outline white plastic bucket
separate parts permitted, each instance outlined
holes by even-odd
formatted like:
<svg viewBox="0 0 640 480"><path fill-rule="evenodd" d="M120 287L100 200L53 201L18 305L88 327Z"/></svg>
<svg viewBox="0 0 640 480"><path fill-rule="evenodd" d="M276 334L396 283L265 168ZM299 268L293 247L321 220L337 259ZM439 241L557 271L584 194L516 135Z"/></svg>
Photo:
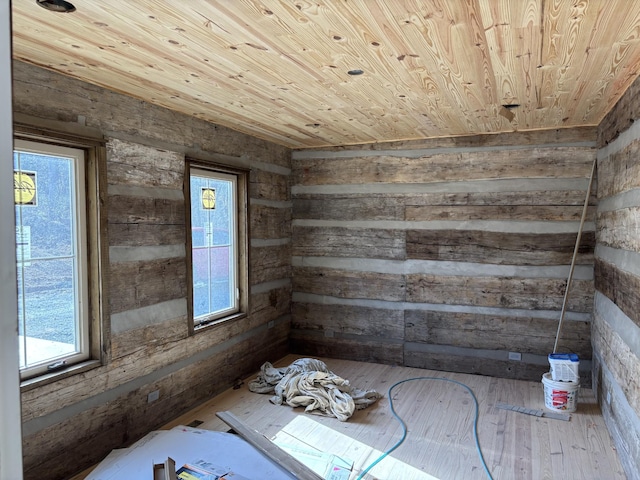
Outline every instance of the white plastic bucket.
<svg viewBox="0 0 640 480"><path fill-rule="evenodd" d="M579 382L558 382L551 379L551 373L548 372L543 375L542 380L544 391L545 407L554 411L572 412L576 411L578 391L580 386Z"/></svg>
<svg viewBox="0 0 640 480"><path fill-rule="evenodd" d="M565 382L579 382L579 358L577 354L571 353L553 353L548 355L548 359L550 366L551 379L554 381Z"/></svg>

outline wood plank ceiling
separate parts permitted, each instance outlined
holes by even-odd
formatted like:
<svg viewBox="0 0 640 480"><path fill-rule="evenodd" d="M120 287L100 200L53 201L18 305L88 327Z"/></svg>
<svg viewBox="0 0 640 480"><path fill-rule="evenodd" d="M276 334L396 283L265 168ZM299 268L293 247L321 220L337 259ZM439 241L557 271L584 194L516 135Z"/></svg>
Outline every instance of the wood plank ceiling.
<svg viewBox="0 0 640 480"><path fill-rule="evenodd" d="M76 12L65 14L48 12L31 0L13 0L14 57L61 73L294 148L303 148L598 124L640 72L640 1L630 0L143 0L116 1L75 0ZM362 75L348 75L349 70L363 70Z"/></svg>

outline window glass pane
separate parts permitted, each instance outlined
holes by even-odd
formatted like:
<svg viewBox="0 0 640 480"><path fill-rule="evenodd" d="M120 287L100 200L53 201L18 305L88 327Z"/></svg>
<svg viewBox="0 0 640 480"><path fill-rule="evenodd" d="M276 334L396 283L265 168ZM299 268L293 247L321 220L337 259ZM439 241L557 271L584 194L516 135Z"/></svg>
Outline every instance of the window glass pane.
<svg viewBox="0 0 640 480"><path fill-rule="evenodd" d="M20 269L18 292L20 308L20 322L19 335L23 337L22 346L26 345L22 367L38 364L77 352L79 347L76 326L73 259L62 259L58 260L49 260L31 261L29 266Z"/></svg>
<svg viewBox="0 0 640 480"><path fill-rule="evenodd" d="M87 306L85 281L82 277L82 261L80 244L83 240L83 224L78 221L78 212L84 211L84 205L78 203L83 197L84 184L81 169L84 158L82 151L22 142L14 154L14 180L18 285L20 360L21 369L31 375L46 369L46 365L63 358L88 355L88 331L83 322L88 322L83 310ZM35 151L21 150L22 145L33 145ZM57 152L70 152L71 157Z"/></svg>
<svg viewBox="0 0 640 480"><path fill-rule="evenodd" d="M235 184L235 176L222 174L193 173L190 181L192 241L193 301L194 318L198 324L198 318L220 315L236 311L238 307L235 293L237 287L235 267L236 263L236 251L234 243L236 237Z"/></svg>
<svg viewBox="0 0 640 480"><path fill-rule="evenodd" d="M22 197L23 203L16 204L16 215L20 217L20 224L31 228L31 253L33 257L69 256L73 254L74 223L73 206L74 181L73 174L73 159L52 157L43 155L15 152L14 157L14 169L19 171L16 180L22 187L27 186L33 190L33 198Z"/></svg>
<svg viewBox="0 0 640 480"><path fill-rule="evenodd" d="M215 247L210 249L210 275L211 281L210 286L211 310L212 312L229 309L233 307L233 298L231 290L233 283L230 261L230 253L231 249L228 245L224 247Z"/></svg>

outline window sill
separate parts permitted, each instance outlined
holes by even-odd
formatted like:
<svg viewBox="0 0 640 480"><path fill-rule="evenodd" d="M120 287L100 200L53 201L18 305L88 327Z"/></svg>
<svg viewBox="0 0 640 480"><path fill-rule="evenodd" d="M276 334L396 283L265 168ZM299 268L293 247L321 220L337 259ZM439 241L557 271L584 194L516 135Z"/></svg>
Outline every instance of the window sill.
<svg viewBox="0 0 640 480"><path fill-rule="evenodd" d="M102 365L102 362L98 360L88 360L65 368L54 372L27 379L21 382L20 387L21 392L25 392L60 380L77 374L85 372L98 367Z"/></svg>
<svg viewBox="0 0 640 480"><path fill-rule="evenodd" d="M247 317L246 313L241 312L241 313L234 314L223 318L204 322L194 327L194 333L198 333L202 331L208 330L214 327L219 326L227 322L232 321L236 321L243 318Z"/></svg>

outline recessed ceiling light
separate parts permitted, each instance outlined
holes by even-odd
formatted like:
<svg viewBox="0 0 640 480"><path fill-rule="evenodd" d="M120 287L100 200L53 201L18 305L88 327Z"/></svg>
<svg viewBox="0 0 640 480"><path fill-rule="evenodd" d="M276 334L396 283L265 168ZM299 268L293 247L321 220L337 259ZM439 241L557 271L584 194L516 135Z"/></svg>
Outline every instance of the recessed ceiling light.
<svg viewBox="0 0 640 480"><path fill-rule="evenodd" d="M361 75L365 72L364 71L359 69L352 69L354 70L349 70L347 73L350 75L354 76Z"/></svg>
<svg viewBox="0 0 640 480"><path fill-rule="evenodd" d="M76 9L74 5L64 0L36 0L36 3L42 7L50 11L63 13L67 13L74 12Z"/></svg>

